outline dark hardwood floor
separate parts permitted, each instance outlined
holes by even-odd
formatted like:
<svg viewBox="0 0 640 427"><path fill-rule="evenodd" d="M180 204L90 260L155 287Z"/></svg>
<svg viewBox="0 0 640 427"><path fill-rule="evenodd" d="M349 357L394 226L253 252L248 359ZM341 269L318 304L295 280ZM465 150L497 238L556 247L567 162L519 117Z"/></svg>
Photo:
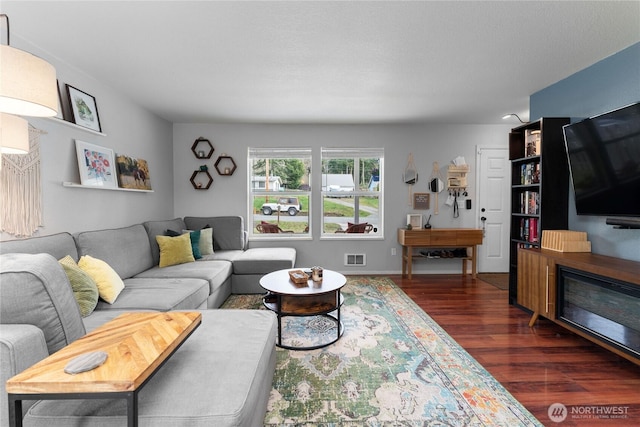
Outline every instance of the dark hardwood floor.
<svg viewBox="0 0 640 427"><path fill-rule="evenodd" d="M411 281L398 275L388 276L401 288L483 366L519 401L546 426L627 426L640 425L640 367L544 319L539 320L532 329L527 326L530 315L524 311L508 304L507 292L480 280L473 281L469 275L414 275ZM581 412L579 419L575 413L559 424L551 421L547 413L549 406L555 403L562 403L570 410ZM593 415L593 411L611 411L613 406L627 418L607 418L603 415Z"/></svg>

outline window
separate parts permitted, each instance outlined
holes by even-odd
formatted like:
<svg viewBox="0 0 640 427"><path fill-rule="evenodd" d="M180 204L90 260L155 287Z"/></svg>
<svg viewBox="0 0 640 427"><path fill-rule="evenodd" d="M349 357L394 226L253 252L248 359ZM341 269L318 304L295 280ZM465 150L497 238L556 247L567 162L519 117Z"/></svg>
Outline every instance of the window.
<svg viewBox="0 0 640 427"><path fill-rule="evenodd" d="M248 153L249 215L249 236L255 238L275 238L309 236L310 225L311 197L310 177L311 165L311 148L249 148Z"/></svg>
<svg viewBox="0 0 640 427"><path fill-rule="evenodd" d="M379 238L383 236L383 170L384 148L326 148L322 147L321 151L322 173L322 236L336 238Z"/></svg>

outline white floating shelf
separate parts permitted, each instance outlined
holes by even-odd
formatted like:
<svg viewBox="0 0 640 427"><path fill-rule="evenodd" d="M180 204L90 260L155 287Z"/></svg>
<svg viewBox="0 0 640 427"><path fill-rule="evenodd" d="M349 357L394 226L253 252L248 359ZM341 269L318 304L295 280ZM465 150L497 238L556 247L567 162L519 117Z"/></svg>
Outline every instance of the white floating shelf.
<svg viewBox="0 0 640 427"><path fill-rule="evenodd" d="M90 129L86 127L78 125L69 121L65 120L55 117L45 117L45 118L55 122L58 123L77 129L90 133L100 136L108 136L104 133L100 132Z"/></svg>
<svg viewBox="0 0 640 427"><path fill-rule="evenodd" d="M99 190L106 190L119 191L134 192L151 193L155 190L132 189L116 187L115 188L111 187L94 186L88 185L84 185L72 182L62 182L63 187L79 188Z"/></svg>

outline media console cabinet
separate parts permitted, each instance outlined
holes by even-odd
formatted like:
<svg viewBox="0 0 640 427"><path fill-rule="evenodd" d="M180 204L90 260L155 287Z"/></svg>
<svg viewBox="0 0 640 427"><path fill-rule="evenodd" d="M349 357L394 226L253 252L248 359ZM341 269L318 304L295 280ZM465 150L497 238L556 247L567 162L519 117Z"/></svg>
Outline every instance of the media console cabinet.
<svg viewBox="0 0 640 427"><path fill-rule="evenodd" d="M402 275L407 277L410 281L412 277L412 264L414 258L425 258L420 254L414 253L414 248L436 248L441 249L464 248L471 248L470 253L465 257L461 257L462 263L462 275L467 274L467 262L470 261L472 268L472 278L475 279L477 271L477 245L482 244L483 238L483 234L481 229L464 228L448 229L420 229L410 230L403 228L399 228L397 237L399 245L402 245Z"/></svg>
<svg viewBox="0 0 640 427"><path fill-rule="evenodd" d="M538 317L542 316L567 329L635 363L640 365L640 262L590 253L560 252L542 249L522 249L518 249L517 304L533 312L529 325L533 327Z"/></svg>

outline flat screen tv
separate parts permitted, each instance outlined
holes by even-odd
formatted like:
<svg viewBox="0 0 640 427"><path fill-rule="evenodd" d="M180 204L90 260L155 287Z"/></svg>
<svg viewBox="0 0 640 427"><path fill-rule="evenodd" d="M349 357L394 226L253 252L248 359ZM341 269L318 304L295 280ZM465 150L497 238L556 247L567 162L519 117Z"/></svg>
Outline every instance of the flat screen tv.
<svg viewBox="0 0 640 427"><path fill-rule="evenodd" d="M576 214L581 215L592 215L622 217L640 217L640 102L625 107L564 126L563 130L572 183L575 195Z"/></svg>

